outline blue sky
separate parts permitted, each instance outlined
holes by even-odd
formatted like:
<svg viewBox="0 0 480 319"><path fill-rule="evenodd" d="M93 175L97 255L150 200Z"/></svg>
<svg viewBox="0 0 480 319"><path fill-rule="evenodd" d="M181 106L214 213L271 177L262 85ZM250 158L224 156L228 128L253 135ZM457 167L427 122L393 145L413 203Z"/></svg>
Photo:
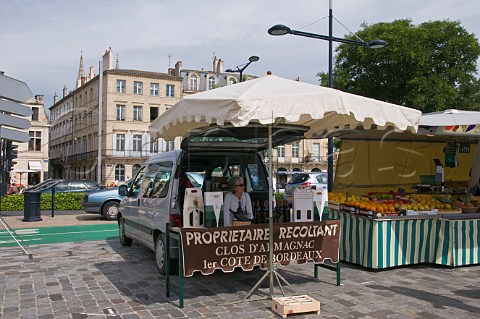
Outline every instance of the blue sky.
<svg viewBox="0 0 480 319"><path fill-rule="evenodd" d="M232 68L246 62L250 55L260 56L260 61L251 64L244 73L263 75L270 70L276 75L293 79L299 76L304 82L317 83L316 72L328 70L328 42L295 36L273 37L266 33L273 24L284 24L294 29L323 34L328 34L328 18L329 0L304 0L300 1L268 0L218 1L208 0L199 1L123 0L84 0L80 1L46 0L29 1L25 0L0 0L0 71L4 71L6 75L26 82L34 95L38 94L45 95L46 107L51 106L55 92L60 96L64 85L70 90L74 89L81 50L84 58L85 72L92 65L98 73L98 61L109 46L119 59L121 68L163 72L180 60L184 68L212 70L213 55L224 60L225 68ZM480 11L477 0L454 1L450 0L335 0L331 0L334 18L334 35L338 37L357 31L362 23L390 22L397 19L412 19L415 24L435 20L459 20L468 32L480 36Z"/></svg>

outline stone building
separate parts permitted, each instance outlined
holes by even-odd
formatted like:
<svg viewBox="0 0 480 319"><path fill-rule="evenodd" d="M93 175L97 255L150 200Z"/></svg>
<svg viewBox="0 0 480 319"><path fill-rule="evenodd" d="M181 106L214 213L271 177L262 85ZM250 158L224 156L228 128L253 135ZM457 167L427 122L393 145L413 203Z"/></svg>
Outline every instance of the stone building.
<svg viewBox="0 0 480 319"><path fill-rule="evenodd" d="M174 143L161 140L152 141L147 128L151 122L181 98L181 78L170 74L119 68L118 59L115 67L113 61L113 53L110 49L105 52L102 59L103 69L102 81L100 86L100 75L95 75L92 66L88 75L84 76L83 65L83 58L81 57L76 89L68 93L64 87L62 99L56 100L50 110L51 114L50 147L51 169L53 177L62 178L96 180L105 186L111 185L115 180L122 182L133 176L148 156L161 151L167 151L174 148ZM99 179L98 164L101 168L101 174ZM98 99L101 93L102 99Z"/></svg>
<svg viewBox="0 0 480 319"><path fill-rule="evenodd" d="M34 185L44 180L49 178L49 155L48 157L49 143L48 135L49 133L49 119L45 112L44 99L44 95L36 95L34 98L29 100L24 104L32 109L32 115L30 119L31 126L28 130L30 137L29 143L19 143L13 142L14 145L18 145L18 155L14 162L17 162L10 173L10 177L16 181L19 190L26 187Z"/></svg>

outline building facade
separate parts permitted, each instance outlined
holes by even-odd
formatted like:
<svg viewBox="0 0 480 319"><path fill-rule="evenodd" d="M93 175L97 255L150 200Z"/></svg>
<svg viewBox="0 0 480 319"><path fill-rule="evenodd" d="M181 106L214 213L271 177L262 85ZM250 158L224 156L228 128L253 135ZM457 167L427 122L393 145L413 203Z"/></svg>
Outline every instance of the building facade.
<svg viewBox="0 0 480 319"><path fill-rule="evenodd" d="M117 64L113 67L113 53L110 48L103 56L103 73L101 87L99 75L94 75L91 67L88 77L83 76L83 63L81 58L77 89L67 94L64 87L63 97L50 108L52 124L50 134L50 147L51 169L53 177L62 178L97 180L104 186L112 185L115 180L122 182L133 176L149 156L158 152L172 150L176 143L160 140L152 141L147 128L153 120L178 101L181 96L181 79L171 74L125 69L120 69ZM101 168L100 179L98 172L99 164Z"/></svg>
<svg viewBox="0 0 480 319"><path fill-rule="evenodd" d="M86 76L83 70L83 60L81 56L75 91L68 93L64 87L62 99L55 101L51 109L50 152L51 177L61 178L99 180L97 171L100 162L101 168L101 184L105 186L112 185L115 180L122 182L133 176L148 157L159 152L172 150L180 146L180 138L170 143L160 139L152 141L149 134L148 127L151 122L184 96L229 85L233 85L239 82L239 73L224 72L224 62L214 56L211 70L184 69L180 60L165 73L123 69L113 63L113 53L110 48L103 56L102 107L99 113L100 76L94 74L92 66ZM327 167L327 153L326 140L304 140L276 148L273 153L273 172L278 182L286 182L296 172L325 171ZM244 82L257 77L243 74ZM100 148L101 156L97 153Z"/></svg>
<svg viewBox="0 0 480 319"><path fill-rule="evenodd" d="M16 163L10 173L11 180L16 182L15 189L17 192L24 188L34 185L44 180L49 178L49 158L48 154L49 146L49 119L46 114L43 95L36 95L34 98L29 100L24 104L32 109L32 115L30 119L31 126L28 130L30 137L29 143L19 143L13 142L14 145L18 145L18 154L15 160Z"/></svg>

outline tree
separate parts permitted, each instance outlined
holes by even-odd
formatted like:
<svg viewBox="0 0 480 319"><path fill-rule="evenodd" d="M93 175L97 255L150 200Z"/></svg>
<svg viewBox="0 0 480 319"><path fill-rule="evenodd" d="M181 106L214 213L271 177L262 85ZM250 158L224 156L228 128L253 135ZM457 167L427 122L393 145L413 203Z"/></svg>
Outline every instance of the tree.
<svg viewBox="0 0 480 319"><path fill-rule="evenodd" d="M349 44L342 44L337 47L334 68L334 87L344 91L418 109L425 113L453 108L468 110L480 110L480 81L476 76L478 59L480 55L480 46L474 34L469 33L456 21L443 20L426 22L416 26L409 20L396 20L389 23L379 23L371 25L363 24L361 30L356 35L363 39L383 39L389 43L386 47L379 49L371 49ZM326 84L327 73L319 73L321 85ZM352 35L345 38L356 40Z"/></svg>

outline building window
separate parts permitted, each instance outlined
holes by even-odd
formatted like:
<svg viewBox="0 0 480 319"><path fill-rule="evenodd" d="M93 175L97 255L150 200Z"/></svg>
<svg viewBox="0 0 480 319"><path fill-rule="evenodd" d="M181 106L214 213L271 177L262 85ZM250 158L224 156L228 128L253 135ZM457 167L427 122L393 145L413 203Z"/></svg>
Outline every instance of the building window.
<svg viewBox="0 0 480 319"><path fill-rule="evenodd" d="M154 141L150 143L150 153L157 153L158 151L158 145L157 141Z"/></svg>
<svg viewBox="0 0 480 319"><path fill-rule="evenodd" d="M319 158L320 160L320 144L318 143L313 143L312 148L313 154L312 154L314 158L318 160Z"/></svg>
<svg viewBox="0 0 480 319"><path fill-rule="evenodd" d="M174 141L167 141L166 143L166 147L165 151L173 151L174 149Z"/></svg>
<svg viewBox="0 0 480 319"><path fill-rule="evenodd" d="M215 78L213 77L209 77L208 80L208 89L211 90L215 88Z"/></svg>
<svg viewBox="0 0 480 319"><path fill-rule="evenodd" d="M299 156L299 143L297 142L293 142L292 145L292 158L298 158Z"/></svg>
<svg viewBox="0 0 480 319"><path fill-rule="evenodd" d="M117 93L126 93L126 80L117 80Z"/></svg>
<svg viewBox="0 0 480 319"><path fill-rule="evenodd" d="M36 107L32 107L32 121L38 121L39 119L39 108Z"/></svg>
<svg viewBox="0 0 480 319"><path fill-rule="evenodd" d="M125 134L117 134L116 137L116 151L125 151Z"/></svg>
<svg viewBox="0 0 480 319"><path fill-rule="evenodd" d="M116 120L119 121L125 121L125 105L116 105Z"/></svg>
<svg viewBox="0 0 480 319"><path fill-rule="evenodd" d="M157 83L150 83L150 95L153 96L158 96L159 94L159 84Z"/></svg>
<svg viewBox="0 0 480 319"><path fill-rule="evenodd" d="M28 143L28 150L31 151L41 151L41 131L29 131L30 139Z"/></svg>
<svg viewBox="0 0 480 319"><path fill-rule="evenodd" d="M142 106L133 106L133 121L142 121Z"/></svg>
<svg viewBox="0 0 480 319"><path fill-rule="evenodd" d="M277 147L278 157L285 157L285 146L283 145L281 145Z"/></svg>
<svg viewBox="0 0 480 319"><path fill-rule="evenodd" d="M150 122L153 122L158 116L159 108L157 107L150 107Z"/></svg>
<svg viewBox="0 0 480 319"><path fill-rule="evenodd" d="M125 166L122 164L117 164L115 167L115 180L121 181L125 181Z"/></svg>
<svg viewBox="0 0 480 319"><path fill-rule="evenodd" d="M138 134L134 134L136 135L133 135L133 151L141 151L142 149L142 135Z"/></svg>
<svg viewBox="0 0 480 319"><path fill-rule="evenodd" d="M134 90L133 94L138 95L143 95L143 82L135 81L134 82Z"/></svg>
<svg viewBox="0 0 480 319"><path fill-rule="evenodd" d="M132 168L132 177L135 177L139 170L140 170L141 166L140 164L134 164Z"/></svg>
<svg viewBox="0 0 480 319"><path fill-rule="evenodd" d="M192 75L190 78L189 85L189 90L196 91L197 89L197 77L196 75Z"/></svg>
<svg viewBox="0 0 480 319"><path fill-rule="evenodd" d="M171 84L167 84L166 87L166 96L169 97L174 97L174 90L175 86Z"/></svg>

